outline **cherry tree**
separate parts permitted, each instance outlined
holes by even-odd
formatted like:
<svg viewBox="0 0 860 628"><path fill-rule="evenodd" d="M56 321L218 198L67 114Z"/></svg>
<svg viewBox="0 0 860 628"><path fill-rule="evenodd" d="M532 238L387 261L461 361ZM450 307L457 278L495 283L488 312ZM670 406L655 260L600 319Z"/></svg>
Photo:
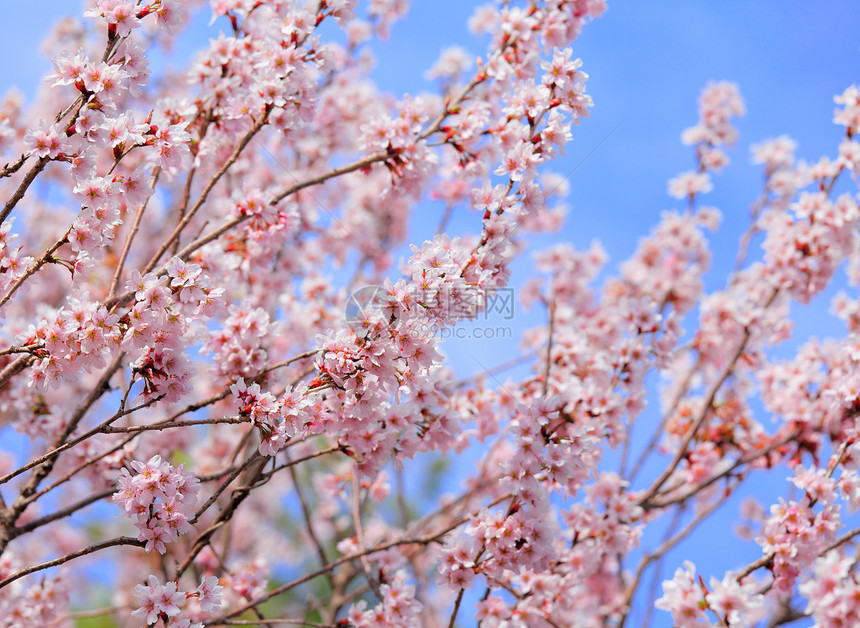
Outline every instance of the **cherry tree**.
<svg viewBox="0 0 860 628"><path fill-rule="evenodd" d="M108 616L113 625L186 627L219 625L580 627L647 624L655 607L673 625L774 626L805 619L823 627L860 625L860 594L852 513L859 507L860 299L841 292L831 305L847 330L831 341L793 338L791 306L809 303L846 273L848 286L860 284L856 177L860 171L860 89L852 85L836 97L832 151L814 162L799 161L788 135L763 141L752 150L764 182L723 289L705 291L709 233L719 228L720 211L703 203L738 137L732 122L746 110L737 85L712 82L700 94L697 123L682 132L696 165L668 181L678 210L666 212L629 258L612 271L599 244L582 251L562 242L534 254L531 278L512 287L511 267L534 234L556 231L564 221L564 182L551 165L592 109L586 67L570 46L606 8L604 0L510 0L477 7L468 27L487 47L478 59L454 46L426 72L438 93L389 95L371 82L372 48L408 10L406 0L90 0L82 17L60 20L45 45L54 67L32 103L10 90L0 103L0 321L0 627L71 626L80 618ZM440 339L484 315L510 289L544 320L511 345L511 363L529 367L525 377L505 375L506 364L466 379L445 361ZM745 502L739 519L758 558L727 573L707 573L671 553L738 492L754 471L785 478L784 492ZM200 10L212 13L212 38L188 66L151 74L147 56L174 45ZM441 482L430 461L464 460L457 491L422 500L413 487ZM410 243L414 209L428 197L448 208L438 227ZM791 338L800 347L790 360L776 360L771 349ZM471 215L472 229L455 234L449 220L453 210ZM107 572L112 586L104 593L90 583ZM632 613L637 600L649 609L643 618Z"/></svg>

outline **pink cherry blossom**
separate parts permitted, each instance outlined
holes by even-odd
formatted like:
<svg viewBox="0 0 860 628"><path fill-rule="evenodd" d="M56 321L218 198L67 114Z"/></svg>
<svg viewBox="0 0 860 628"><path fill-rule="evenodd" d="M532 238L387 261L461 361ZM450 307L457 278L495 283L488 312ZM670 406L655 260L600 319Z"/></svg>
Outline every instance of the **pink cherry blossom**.
<svg viewBox="0 0 860 628"><path fill-rule="evenodd" d="M608 9L604 0L516 0L477 7L469 21L474 41L438 41L439 57L411 70L427 87L406 95L375 82L374 64L410 7L404 0L285 2L278 0L88 0L83 17L61 21L44 46L54 68L33 96L11 93L0 100L3 207L0 216L0 428L6 449L0 456L0 625L58 625L96 607L87 579L94 563L111 565L111 622L192 628L250 619L360 626L459 625L474 618L485 627L640 625L655 609L676 626L765 624L804 614L820 625L854 625L859 620L855 514L860 507L860 331L858 201L860 90L854 85L837 96L832 135L821 134L824 152L812 155L787 136L749 140L759 192L740 208L702 206L702 197L745 160L733 160L746 107L738 86L724 81L706 85L680 139L692 159L689 171L666 174L671 202L631 248L563 242L563 229L588 225L584 212L616 212L616 207L579 207L573 193L595 182L573 176L563 157L602 98L592 99L591 74L606 66L573 48L581 32ZM730 511L756 475L775 480L741 506L738 531L748 562L692 563L715 510ZM472 355L476 369L462 373L457 357L464 334L502 329L506 334ZM809 335L806 314L825 300L836 318ZM197 51L194 32L212 18Z"/></svg>

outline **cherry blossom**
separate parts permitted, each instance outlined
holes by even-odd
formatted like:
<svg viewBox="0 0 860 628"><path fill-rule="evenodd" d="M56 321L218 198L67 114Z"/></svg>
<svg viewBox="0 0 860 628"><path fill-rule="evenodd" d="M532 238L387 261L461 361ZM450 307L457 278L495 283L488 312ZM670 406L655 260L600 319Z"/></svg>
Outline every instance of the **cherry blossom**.
<svg viewBox="0 0 860 628"><path fill-rule="evenodd" d="M112 569L110 619L120 625L204 626L245 620L342 626L458 625L473 618L486 627L633 626L658 610L675 625L753 626L803 615L825 627L857 623L856 520L860 502L860 329L858 207L860 92L854 85L835 97L834 131L824 154L810 155L788 136L749 139L761 191L750 205L747 231L735 235L737 208L703 206L703 195L719 189L741 137L735 121L747 111L739 85L708 82L680 139L694 159L688 171L666 174L671 202L627 255L613 260L598 241L584 248L560 240L570 196L580 184L559 160L600 101L591 97L592 59L576 57L575 40L608 8L603 0L516 0L477 7L468 23L474 42L440 42L440 57L414 72L427 89L395 94L371 80L378 47L410 9L405 0L290 2L279 0L88 0L82 20L61 20L45 45L54 66L32 100L11 92L0 101L3 208L0 213L0 421L5 445L0 454L0 626L60 625L95 607L102 593L85 582L98 562ZM720 508L730 510L751 476L768 474L778 487L741 505L739 535L749 562L716 569L686 559L705 521ZM455 371L447 356L459 332L488 323L516 302L518 334L495 344L513 359L470 374ZM164 67L165 51L185 48L185 26L211 16L205 43L181 66ZM793 323L826 299L836 322L809 338ZM739 236L732 270L712 240L716 231Z"/></svg>

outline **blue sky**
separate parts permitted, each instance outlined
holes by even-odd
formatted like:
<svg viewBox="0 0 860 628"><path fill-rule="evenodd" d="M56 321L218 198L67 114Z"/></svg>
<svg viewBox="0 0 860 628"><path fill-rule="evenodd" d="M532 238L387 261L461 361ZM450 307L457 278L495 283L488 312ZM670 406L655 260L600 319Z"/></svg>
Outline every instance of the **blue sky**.
<svg viewBox="0 0 860 628"><path fill-rule="evenodd" d="M571 176L570 215L561 237L583 247L598 237L616 262L632 252L638 240L655 222L662 210L674 207L666 192L666 180L693 165L692 151L679 143L680 130L696 122L696 97L709 79L737 81L747 104L748 115L739 121L741 140L730 154L734 162L728 171L715 178L715 190L705 201L723 210L724 224L715 249L715 276L732 263L736 236L746 227L749 204L761 185L760 171L749 165L749 145L786 132L799 143L799 156L811 159L834 153L840 132L831 122L834 95L860 78L860 12L851 0L824 3L728 0L659 0L623 3L610 1L606 15L586 27L573 49L590 75L588 90L595 100L592 117L574 129L574 140L554 168L565 175L591 153ZM434 85L422 76L445 45L457 43L479 54L485 50L484 41L472 41L465 24L476 3L463 0L414 0L409 16L395 25L390 40L374 46L378 62L374 74L380 85L394 94L434 90ZM7 30L0 45L0 52L7 61L0 69L0 85L16 85L30 94L51 65L37 50L54 19L80 5L66 0L37 0L31 3L4 3ZM179 62L212 35L204 15L178 46L169 62ZM470 226L470 220L453 223Z"/></svg>
<svg viewBox="0 0 860 628"><path fill-rule="evenodd" d="M750 164L749 145L786 132L799 143L799 157L813 161L824 155L834 156L842 131L832 124L833 96L860 79L860 11L853 0L823 2L724 0L663 0L610 3L606 16L587 26L573 50L591 76L587 88L595 101L592 117L574 129L574 139L553 170L570 175L570 213L562 234L536 239L540 247L564 239L585 248L597 237L609 253L611 269L632 253L638 240L655 224L661 211L677 206L666 193L666 180L693 166L692 150L680 144L680 132L697 121L696 98L708 80L736 81L747 104L747 116L738 122L742 138L730 154L734 164L714 178L715 190L704 201L721 209L724 219L719 233L711 238L715 262L706 282L709 289L719 289L735 258L737 238L747 225L749 207L761 185L761 172ZM391 39L375 47L378 64L374 74L382 87L396 95L435 89L422 75L446 44L459 44L480 55L485 43L472 41L464 23L477 3L461 0L414 0L410 16L395 25ZM57 0L3 3L5 33L0 45L2 86L17 85L30 95L40 77L51 67L37 50L54 19L77 7L79 3ZM717 574L757 557L756 548L740 548L727 531L738 512L735 504L705 530L710 542L688 544L669 557L665 573L670 575L685 556L693 558L705 574ZM458 369L467 375L512 356L512 343L484 341L445 345ZM798 337L844 335L842 323L827 315L828 303L820 301L814 307L796 308ZM174 58L180 59L208 38L207 17L197 21L188 43L179 45ZM453 228L475 231L474 216L460 210L452 221ZM780 476L774 485L756 485L758 491L787 489ZM442 211L427 203L426 210L435 226ZM521 316L517 324L533 324L540 316ZM656 625L669 625L668 616L658 612Z"/></svg>

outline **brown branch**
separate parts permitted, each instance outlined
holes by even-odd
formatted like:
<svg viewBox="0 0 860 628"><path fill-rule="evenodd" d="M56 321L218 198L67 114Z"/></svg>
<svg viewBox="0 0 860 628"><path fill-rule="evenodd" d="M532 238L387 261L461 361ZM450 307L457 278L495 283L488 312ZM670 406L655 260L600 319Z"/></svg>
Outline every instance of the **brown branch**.
<svg viewBox="0 0 860 628"><path fill-rule="evenodd" d="M16 190L0 211L0 226L13 210L17 204L24 196L27 190L37 176L43 171L50 159L47 157L41 157L30 169L24 177Z"/></svg>
<svg viewBox="0 0 860 628"><path fill-rule="evenodd" d="M7 163L0 171L0 178L4 178L10 176L18 171L29 158L30 154L22 154L19 159L12 163Z"/></svg>
<svg viewBox="0 0 860 628"><path fill-rule="evenodd" d="M329 572L339 566L365 556L380 552L403 545L427 545L436 542L456 528L472 520L473 516L468 516L458 520L439 531L424 536L406 539L395 540L382 543L372 548L346 555L334 560L325 566L278 587L266 593L256 600L252 601L206 623L207 627L221 624L224 620L241 614L255 606ZM487 505L492 506L510 498L511 494L506 494Z"/></svg>
<svg viewBox="0 0 860 628"><path fill-rule="evenodd" d="M278 466L269 471L263 473L262 477L269 478L277 472L286 468L292 467L306 461L325 455L339 451L344 451L344 447L341 445L336 445L325 449L319 450L315 452L288 462Z"/></svg>
<svg viewBox="0 0 860 628"><path fill-rule="evenodd" d="M35 501L45 494L68 481L78 473L84 469L90 466L121 449L138 436L135 434L121 441L116 445L97 455L83 462L74 469L48 486L42 489L32 496L31 500Z"/></svg>
<svg viewBox="0 0 860 628"><path fill-rule="evenodd" d="M138 426L118 427L105 427L99 430L98 433L109 434L130 434L151 431L161 431L168 429L206 425L210 425L229 424L233 425L250 423L251 419L239 416L234 417L230 417L216 417L204 419L168 422L167 420L152 424Z"/></svg>
<svg viewBox="0 0 860 628"><path fill-rule="evenodd" d="M249 478L248 484L240 486L233 490L230 502L222 509L216 521L199 535L192 544L192 548L177 570L173 579L178 579L188 568L194 559L210 542L213 535L222 527L229 522L239 506L250 494L251 489L259 485L259 475L262 470L262 466L258 466L253 477ZM239 474L256 463L264 457L256 450L242 465L235 469L209 499L195 514L190 523L196 523L202 515L217 499L220 495ZM248 609L257 605L252 604Z"/></svg>
<svg viewBox="0 0 860 628"><path fill-rule="evenodd" d="M698 431L707 418L719 390L734 369L744 350L751 334L750 329L745 327L741 341L736 349L734 354L710 388L697 418L692 423L669 465L664 470L640 499L638 504L643 505L651 500L674 472L686 454L687 449Z"/></svg>
<svg viewBox="0 0 860 628"><path fill-rule="evenodd" d="M27 463L21 467L0 477L0 486L20 474L32 468L49 461L65 451L73 447L96 434L103 433L110 433L106 431L109 425L120 418L124 417L149 406L158 401L154 399L133 408L119 411L102 423L81 435L69 441L55 447L45 454Z"/></svg>
<svg viewBox="0 0 860 628"><path fill-rule="evenodd" d="M68 241L67 239L71 228L66 231L65 235L54 243L23 275L17 279L0 301L0 308L7 303L24 282L26 282L29 278L35 274L46 264L54 261L53 254L64 244Z"/></svg>
<svg viewBox="0 0 860 628"><path fill-rule="evenodd" d="M17 580L27 575L53 567L58 566L80 557L88 555L110 547L126 545L131 545L141 547L145 546L143 542L131 537L118 537L112 539L91 545L71 553L59 558L28 567L17 572L0 581L0 589Z"/></svg>
<svg viewBox="0 0 860 628"><path fill-rule="evenodd" d="M12 346L4 350L0 351L0 356L19 354L24 353L31 354L34 349L43 348L44 345L40 342L36 342L31 344L18 346Z"/></svg>
<svg viewBox="0 0 860 628"><path fill-rule="evenodd" d="M684 502L721 479L729 475L742 466L750 464L767 455L786 444L796 439L797 433L793 433L771 444L762 451L756 452L752 455L740 458L733 463L730 467L719 473L712 476L700 484L698 484L682 495L675 497L663 502L650 502L643 505L648 509L654 509L665 508L675 504Z"/></svg>
<svg viewBox="0 0 860 628"><path fill-rule="evenodd" d="M295 184L276 194L271 203L273 205L301 190L308 187L322 183L330 179L365 168L375 163L389 159L392 155L386 151L380 151L366 156L344 166L332 169L320 175Z"/></svg>
<svg viewBox="0 0 860 628"><path fill-rule="evenodd" d="M34 356L27 354L20 356L5 367L0 373L0 391L14 377L26 368L35 360Z"/></svg>
<svg viewBox="0 0 860 628"><path fill-rule="evenodd" d="M461 588L458 592L450 618L448 624L448 628L454 628L455 623L465 590L466 589Z"/></svg>
<svg viewBox="0 0 860 628"><path fill-rule="evenodd" d="M229 485L240 475L243 470L247 468L262 456L259 452L254 452L243 464L236 467L232 470L227 478L202 506L198 510L190 522L192 524L196 523L205 512L218 498Z"/></svg>
<svg viewBox="0 0 860 628"><path fill-rule="evenodd" d="M419 141L425 139L437 131L446 118L452 113L454 113L457 108L473 89L479 84L486 80L487 76L483 70L479 70L470 81L453 100L446 104L444 109L418 137ZM507 42L496 54L501 55L512 42Z"/></svg>
<svg viewBox="0 0 860 628"><path fill-rule="evenodd" d="M0 553L4 551L9 541L9 530L30 502L30 498L36 491L42 480L51 472L59 454L57 453L46 460L37 468L24 485L14 503L0 514ZM55 450L65 442L88 411L109 388L109 381L121 364L124 354L121 352L103 374L86 399L76 410L54 445Z"/></svg>
<svg viewBox="0 0 860 628"><path fill-rule="evenodd" d="M89 496L63 509L35 520L29 522L24 525L13 528L10 533L12 538L15 538L45 525L69 516L91 504L111 496L116 491L113 489L108 489Z"/></svg>
<svg viewBox="0 0 860 628"><path fill-rule="evenodd" d="M196 168L191 168L186 179L182 198L178 210L179 221L184 220L190 199L193 180L197 170ZM179 244L179 240L174 240L172 252L174 256L178 250ZM205 135L208 124L202 129L199 141L201 141ZM207 120L211 120L212 113L211 108L207 115Z"/></svg>

